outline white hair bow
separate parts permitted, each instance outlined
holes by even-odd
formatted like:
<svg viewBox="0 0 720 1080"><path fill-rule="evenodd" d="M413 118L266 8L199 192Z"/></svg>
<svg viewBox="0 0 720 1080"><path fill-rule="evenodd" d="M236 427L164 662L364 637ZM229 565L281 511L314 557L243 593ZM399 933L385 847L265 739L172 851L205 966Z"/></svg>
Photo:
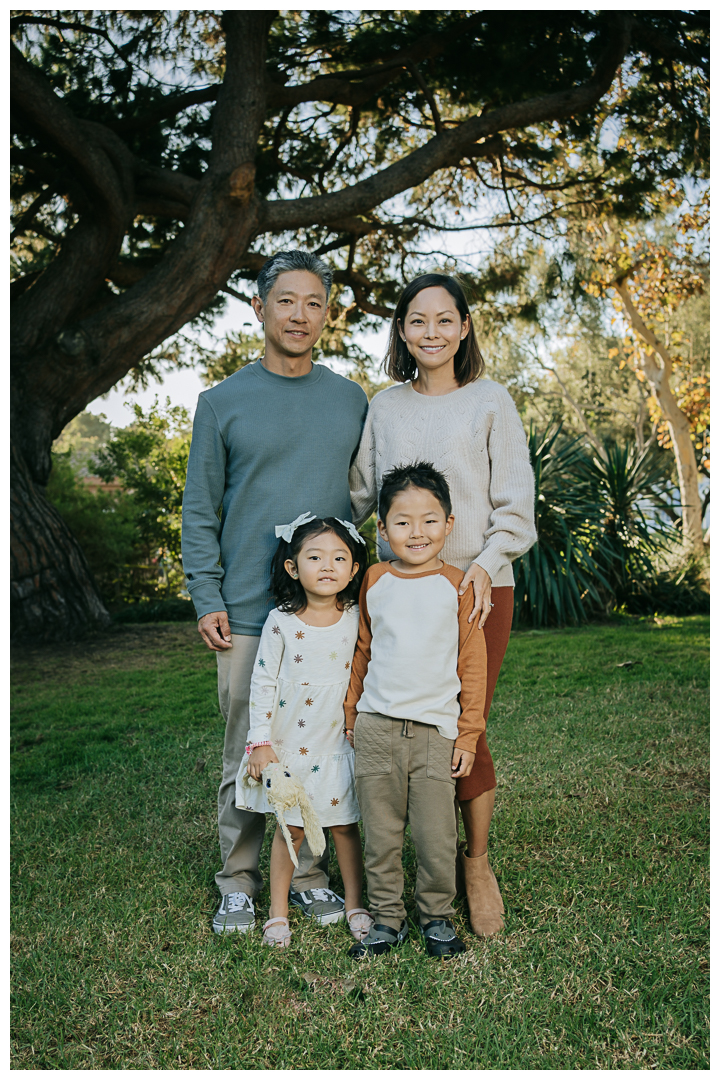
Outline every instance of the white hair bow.
<svg viewBox="0 0 720 1080"><path fill-rule="evenodd" d="M289 544L297 528L315 519L317 515L311 515L309 511L300 515L292 522L288 524L275 526L275 532L276 538L282 538Z"/></svg>
<svg viewBox="0 0 720 1080"><path fill-rule="evenodd" d="M360 534L353 523L339 518L338 516L334 518L345 527L355 541L361 543L366 546L365 539Z"/></svg>

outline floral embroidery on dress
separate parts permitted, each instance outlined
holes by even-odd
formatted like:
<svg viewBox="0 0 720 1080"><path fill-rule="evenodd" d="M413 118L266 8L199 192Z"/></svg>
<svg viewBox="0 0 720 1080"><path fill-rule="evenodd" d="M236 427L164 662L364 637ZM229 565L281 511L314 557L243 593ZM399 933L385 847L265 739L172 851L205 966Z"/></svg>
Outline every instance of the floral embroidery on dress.
<svg viewBox="0 0 720 1080"><path fill-rule="evenodd" d="M251 706L258 729L272 727L272 745L281 759L305 785L309 797L313 786L325 779L314 798L324 824L357 818L358 810L352 783L352 751L345 741L342 700L352 664L356 615L335 630L321 634L291 614L274 610L264 630L263 651L267 645L267 655L258 650L254 669ZM265 797L259 788L257 807L265 806ZM247 809L256 809L256 801L248 800ZM280 638L276 643L267 644L271 637ZM293 652L292 644L305 651ZM306 741L298 746L300 737Z"/></svg>

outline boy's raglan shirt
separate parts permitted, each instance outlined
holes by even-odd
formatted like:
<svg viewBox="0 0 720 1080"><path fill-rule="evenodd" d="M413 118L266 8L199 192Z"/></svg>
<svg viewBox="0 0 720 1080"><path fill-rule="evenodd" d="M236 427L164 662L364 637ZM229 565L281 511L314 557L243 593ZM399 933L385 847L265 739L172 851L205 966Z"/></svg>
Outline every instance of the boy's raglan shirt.
<svg viewBox="0 0 720 1080"><path fill-rule="evenodd" d="M484 707L486 694L487 664L484 632L477 627L477 617L471 625L468 621L475 600L472 587L461 597L458 591L464 575L458 568L445 564L439 569L415 575L401 574L388 561L370 566L361 587L359 633L345 705L346 727L353 730L358 711L383 714L394 718L435 725L443 736L454 741L457 747L474 753L479 735L485 730Z"/></svg>

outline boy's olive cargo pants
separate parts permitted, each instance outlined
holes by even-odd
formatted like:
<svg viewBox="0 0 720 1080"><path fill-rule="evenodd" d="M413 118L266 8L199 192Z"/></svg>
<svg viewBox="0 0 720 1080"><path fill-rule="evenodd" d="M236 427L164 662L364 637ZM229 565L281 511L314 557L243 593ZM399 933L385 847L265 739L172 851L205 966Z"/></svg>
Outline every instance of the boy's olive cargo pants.
<svg viewBox="0 0 720 1080"><path fill-rule="evenodd" d="M380 714L359 712L355 723L355 777L365 836L365 863L370 911L376 922L398 930L407 914L402 899L404 878L401 858L405 829L409 822L417 856L416 905L421 926L434 919L453 919L454 913L456 850L455 781L451 776L454 742L442 736L435 726L396 719Z"/></svg>

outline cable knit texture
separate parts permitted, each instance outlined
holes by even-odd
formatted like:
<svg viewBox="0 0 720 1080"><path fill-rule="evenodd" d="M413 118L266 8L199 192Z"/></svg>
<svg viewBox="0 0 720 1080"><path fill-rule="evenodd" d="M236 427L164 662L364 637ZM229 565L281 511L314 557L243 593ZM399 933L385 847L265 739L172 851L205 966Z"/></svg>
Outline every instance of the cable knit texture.
<svg viewBox="0 0 720 1080"><path fill-rule="evenodd" d="M522 423L507 389L491 380L479 380L443 396L426 396L415 391L410 383L393 386L375 395L370 405L357 455L349 476L355 523L361 524L375 509L383 475L393 467L421 460L428 461L447 476L456 523L444 546L441 558L465 572L474 560L487 572L494 586L514 585L512 561L530 548L537 538L534 523L534 480ZM390 547L378 535L378 554L381 561L393 558Z"/></svg>

